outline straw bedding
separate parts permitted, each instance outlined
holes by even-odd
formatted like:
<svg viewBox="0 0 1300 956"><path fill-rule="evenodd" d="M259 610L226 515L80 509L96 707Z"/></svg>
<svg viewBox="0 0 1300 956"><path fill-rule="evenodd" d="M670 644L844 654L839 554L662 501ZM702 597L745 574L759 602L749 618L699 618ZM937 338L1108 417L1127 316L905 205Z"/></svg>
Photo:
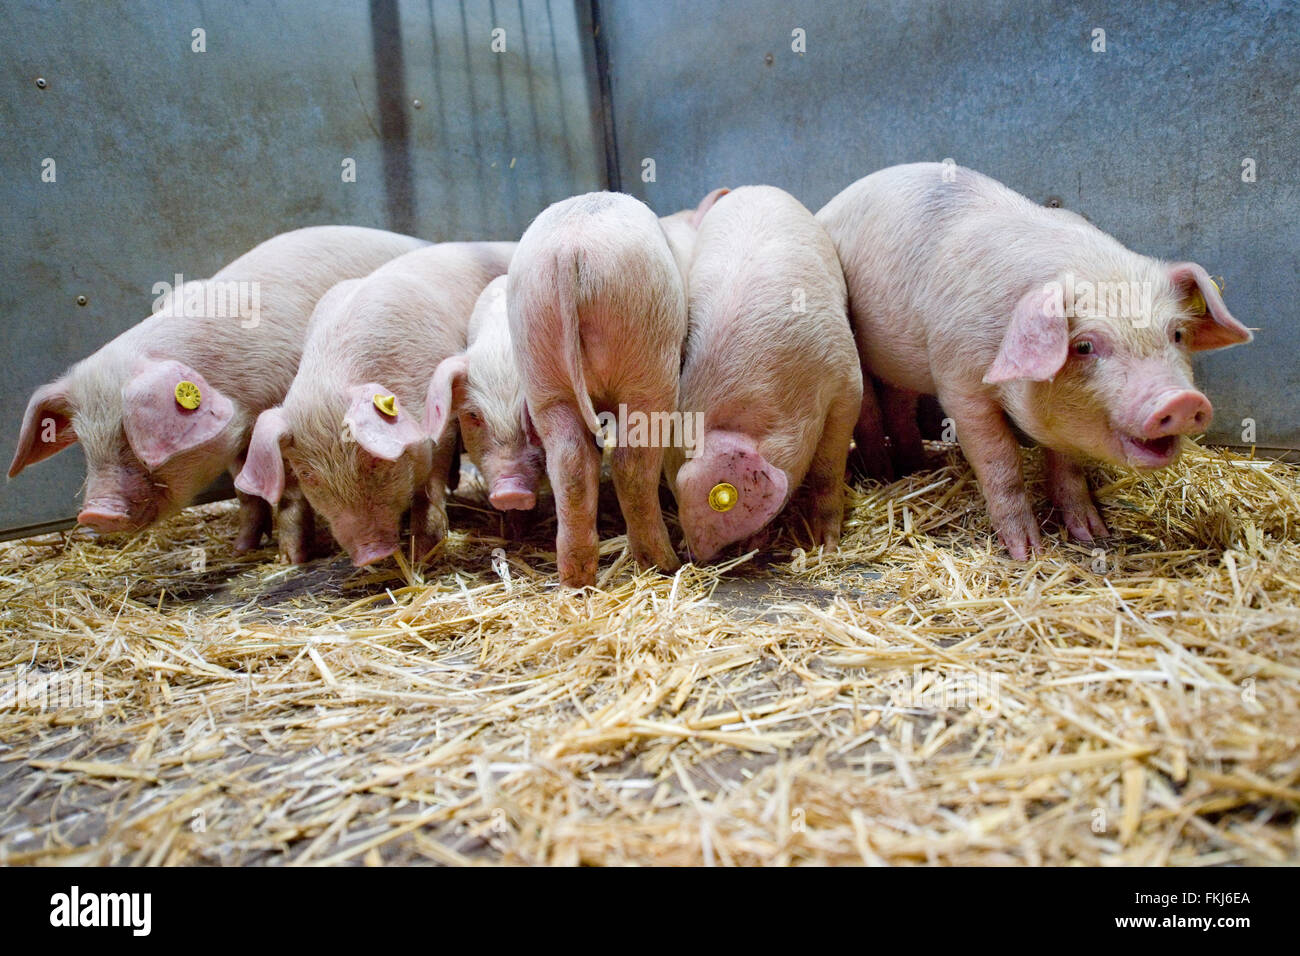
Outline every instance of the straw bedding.
<svg viewBox="0 0 1300 956"><path fill-rule="evenodd" d="M202 506L136 538L97 540L79 531L0 546L0 860L10 863L365 864L427 862L734 864L1282 864L1300 859L1300 468L1195 447L1172 469L1146 476L1102 469L1092 476L1113 535L1104 550L1053 541L1038 561L1013 563L992 542L979 492L960 454L938 447L929 470L891 484L855 487L840 552L792 552L795 529L785 529L771 552L667 576L637 573L625 556L613 499L602 500L603 558L599 589L582 595L559 588L554 566L552 518L512 545L472 488L450 508L455 532L421 573L404 561L354 571L341 555L294 569L276 563L273 550L233 556L233 505Z"/></svg>

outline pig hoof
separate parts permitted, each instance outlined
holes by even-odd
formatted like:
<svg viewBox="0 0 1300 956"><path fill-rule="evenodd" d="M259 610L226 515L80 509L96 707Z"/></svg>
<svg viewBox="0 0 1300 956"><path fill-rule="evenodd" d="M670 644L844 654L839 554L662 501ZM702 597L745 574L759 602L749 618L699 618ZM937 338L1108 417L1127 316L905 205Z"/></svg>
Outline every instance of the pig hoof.
<svg viewBox="0 0 1300 956"><path fill-rule="evenodd" d="M297 543L287 546L282 546L280 553L286 563L296 565L303 564L310 560L309 550L302 543Z"/></svg>
<svg viewBox="0 0 1300 956"><path fill-rule="evenodd" d="M1013 520L999 523L997 531L1000 540L1012 558L1019 561L1028 560L1031 555L1040 553L1043 549L1039 531L1036 522L1031 516L1028 520Z"/></svg>
<svg viewBox="0 0 1300 956"><path fill-rule="evenodd" d="M656 568L662 573L667 574L675 573L681 566L680 560L674 553L669 556L656 556L646 553L634 554L635 561L640 569L645 570Z"/></svg>
<svg viewBox="0 0 1300 956"><path fill-rule="evenodd" d="M598 549L590 548L564 555L559 559L559 570L562 583L566 586L574 588L584 588L595 584L598 559Z"/></svg>
<svg viewBox="0 0 1300 956"><path fill-rule="evenodd" d="M1097 538L1106 538L1111 533L1093 504L1089 502L1080 506L1060 508L1062 523L1071 538L1084 543L1091 543Z"/></svg>
<svg viewBox="0 0 1300 956"><path fill-rule="evenodd" d="M674 573L680 566L679 558L667 540L666 531L663 542L658 544L646 544L636 541L629 541L629 549L638 567L642 570L648 570L652 568L658 568L661 572L669 574Z"/></svg>
<svg viewBox="0 0 1300 956"><path fill-rule="evenodd" d="M241 555L257 549L261 543L262 537L262 533L260 530L241 532L234 543L234 552Z"/></svg>
<svg viewBox="0 0 1300 956"><path fill-rule="evenodd" d="M415 534L412 539L415 563L421 563L428 559L436 547L444 538L444 534L432 533Z"/></svg>

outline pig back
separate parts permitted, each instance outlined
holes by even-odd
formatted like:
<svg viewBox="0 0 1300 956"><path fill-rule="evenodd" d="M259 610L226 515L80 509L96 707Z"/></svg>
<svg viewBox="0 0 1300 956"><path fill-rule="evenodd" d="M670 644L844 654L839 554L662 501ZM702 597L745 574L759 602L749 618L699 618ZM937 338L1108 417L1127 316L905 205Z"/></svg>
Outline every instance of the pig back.
<svg viewBox="0 0 1300 956"><path fill-rule="evenodd" d="M738 189L720 199L700 226L691 270L690 322L681 385L682 411L704 410L707 428L726 428L760 436L794 432L802 436L792 444L810 453L834 396L861 388L861 375L847 314L845 282L831 239L799 202L779 189L749 186ZM791 463L773 460L782 468Z"/></svg>
<svg viewBox="0 0 1300 956"><path fill-rule="evenodd" d="M129 353L177 359L199 370L209 382L252 416L282 400L296 373L308 325L317 301L338 281L365 276L393 258L427 245L423 240L375 229L345 226L320 226L297 230L271 238L227 265L208 280L201 280L205 313L198 316L175 315L170 295L156 313L109 344ZM256 305L255 310L231 307L232 297L247 305Z"/></svg>
<svg viewBox="0 0 1300 956"><path fill-rule="evenodd" d="M431 244L392 260L363 279L338 285L321 301L312 318L298 375L291 390L295 401L300 391L318 396L322 390L342 393L349 386L370 381L382 382L405 404L421 415L429 381L441 360L465 348L468 323L480 293L492 280L506 273L515 243L462 243Z"/></svg>
<svg viewBox="0 0 1300 956"><path fill-rule="evenodd" d="M566 362L555 362L556 353L579 341L584 378L590 395L612 397L619 387L671 380L675 384L686 327L685 291L679 268L657 218L642 202L624 194L594 193L559 202L541 213L521 239L509 272L508 293L511 332L529 384L545 390L565 388Z"/></svg>

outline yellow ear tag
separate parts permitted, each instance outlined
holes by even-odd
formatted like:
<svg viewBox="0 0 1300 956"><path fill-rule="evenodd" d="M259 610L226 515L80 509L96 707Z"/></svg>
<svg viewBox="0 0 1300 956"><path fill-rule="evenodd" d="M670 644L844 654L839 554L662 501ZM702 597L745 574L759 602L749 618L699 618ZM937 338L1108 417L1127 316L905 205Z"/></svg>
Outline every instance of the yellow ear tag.
<svg viewBox="0 0 1300 956"><path fill-rule="evenodd" d="M192 381L182 380L175 387L174 394L176 402L185 409L192 410L199 408L201 401L201 394L199 388Z"/></svg>
<svg viewBox="0 0 1300 956"><path fill-rule="evenodd" d="M739 493L735 486L729 483L723 482L714 486L709 493L708 499L710 507L717 512L726 512L730 510L738 503Z"/></svg>
<svg viewBox="0 0 1300 956"><path fill-rule="evenodd" d="M1205 301L1199 290L1192 292L1187 301L1187 308L1193 314L1202 315L1206 312L1207 308Z"/></svg>
<svg viewBox="0 0 1300 956"><path fill-rule="evenodd" d="M373 398L373 405L384 415L390 417L396 417L398 413L396 395L391 395L375 394Z"/></svg>

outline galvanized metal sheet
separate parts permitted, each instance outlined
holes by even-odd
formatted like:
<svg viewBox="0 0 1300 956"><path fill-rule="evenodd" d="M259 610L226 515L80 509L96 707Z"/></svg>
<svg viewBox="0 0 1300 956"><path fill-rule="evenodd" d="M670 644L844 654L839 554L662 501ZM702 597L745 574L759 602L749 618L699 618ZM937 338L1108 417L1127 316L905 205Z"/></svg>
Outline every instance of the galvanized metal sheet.
<svg viewBox="0 0 1300 956"><path fill-rule="evenodd" d="M311 224L347 223L412 231L429 239L518 237L532 217L552 200L605 185L585 7L568 2L348 2L208 4L158 1L84 4L6 3L0 10L0 175L4 176L0 206L0 309L7 345L0 360L0 451L11 454L30 391L148 314L156 281L204 276L271 234ZM0 532L10 535L74 516L85 464L75 448L24 472L0 493ZM343 181L343 160L356 160L356 182ZM46 159L54 160L55 181L41 180ZM196 30L202 30L204 52L196 52Z"/></svg>
<svg viewBox="0 0 1300 956"><path fill-rule="evenodd" d="M1293 105L1300 85L1300 8L1291 3L1042 3L1037 0L886 0L846 3L739 0L733 2L601 0L599 8L612 79L612 102L623 187L663 212L691 205L714 186L768 183L788 189L814 211L853 180L892 163L950 159L989 174L1040 202L1055 197L1138 251L1161 257L1196 260L1227 280L1226 299L1239 319L1260 330L1254 344L1199 359L1199 381L1216 405L1215 440L1240 443L1249 418L1260 446L1300 448L1300 339L1291 334L1300 300L1300 111Z"/></svg>

